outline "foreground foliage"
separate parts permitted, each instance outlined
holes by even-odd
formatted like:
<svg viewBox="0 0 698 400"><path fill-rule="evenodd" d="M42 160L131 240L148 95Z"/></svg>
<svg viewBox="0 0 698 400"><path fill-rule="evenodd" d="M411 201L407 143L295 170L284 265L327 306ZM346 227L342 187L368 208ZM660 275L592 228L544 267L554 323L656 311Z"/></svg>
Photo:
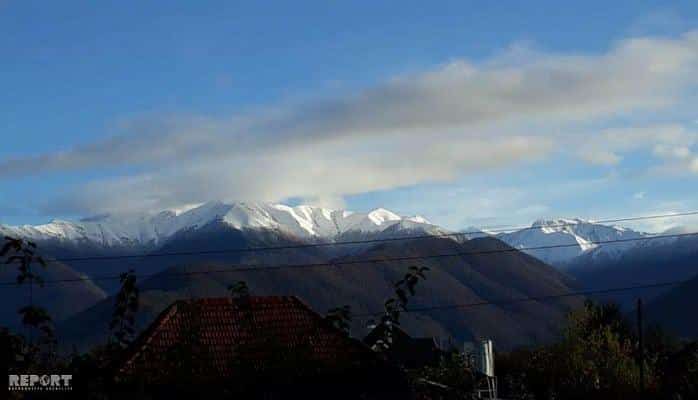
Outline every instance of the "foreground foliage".
<svg viewBox="0 0 698 400"><path fill-rule="evenodd" d="M695 343L681 345L671 340L658 329L650 329L645 339L645 383L641 382L640 371L639 341L637 335L616 305L598 305L588 301L583 309L572 313L558 343L535 349L524 349L498 355L497 364L501 393L504 397L522 399L644 399L687 399L698 398L696 387L698 380L698 354Z"/></svg>
<svg viewBox="0 0 698 400"><path fill-rule="evenodd" d="M677 400L698 398L698 342L678 343L657 329L650 329L646 335L644 357L640 357L638 335L617 306L586 302L584 308L571 313L557 343L533 349L524 349L497 355L496 365L501 397L513 399L666 399ZM65 373L74 375L74 391L69 395L51 392L51 398L86 398L95 399L122 398L119 393L142 393L142 384L138 382L120 386L113 381L114 368L135 336L134 322L139 303L139 293L133 270L121 275L121 287L116 297L115 307L109 327L111 338L110 342L85 353L59 356L51 318L44 309L33 304L32 292L34 283L41 287L42 280L32 267L36 264L45 268L46 262L35 253L36 244L7 237L0 254L5 264L17 266L17 285L26 285L29 290L28 305L19 310L25 331L23 336L0 327L0 362L8 374L24 374ZM437 399L464 398L477 386L477 377L470 360L457 350L446 353L439 364L410 372L411 383L424 398ZM197 324L192 324L183 335L188 338L161 355L175 366L176 376L167 377L178 382L166 398L182 394L196 386L192 379L208 376L207 365L199 361L203 355ZM385 311L372 323L385 326L385 334L376 350L385 351L392 343L392 328L400 325L400 314L405 311L418 283L425 279L426 267L410 267L405 277L394 284L395 296L385 300ZM286 354L280 350L271 352L278 357L267 362L276 378L276 370L301 371L314 370L312 365L301 366L302 354ZM352 315L349 306L330 309L325 320L348 335ZM229 388L225 397L235 397L251 384L266 385L270 376L257 374L237 381L237 386ZM260 348L275 349L273 338L259 338L241 351L255 354ZM245 282L239 282L229 288L231 296L236 299L245 299L251 294ZM353 377L336 375L336 381L329 380L323 383L333 387L356 381ZM12 393L13 398L35 398L33 393ZM239 371L253 371L252 365L239 365ZM291 380L299 379L298 373L286 376ZM645 372L644 383L641 377L641 364ZM378 383L387 376L377 376ZM198 315L198 311L191 309L192 315ZM317 387L317 379L310 382Z"/></svg>

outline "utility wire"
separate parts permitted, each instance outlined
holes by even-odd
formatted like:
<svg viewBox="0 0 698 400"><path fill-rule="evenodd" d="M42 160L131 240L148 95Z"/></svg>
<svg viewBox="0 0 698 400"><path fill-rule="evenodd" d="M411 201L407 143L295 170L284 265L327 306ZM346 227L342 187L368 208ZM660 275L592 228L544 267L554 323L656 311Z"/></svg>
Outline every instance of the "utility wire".
<svg viewBox="0 0 698 400"><path fill-rule="evenodd" d="M575 297L583 297L602 294L607 294L658 288L679 285L688 282L687 280L677 280L657 283L600 289L569 292L553 295L531 296L489 301L436 305L417 307L410 307L400 310L400 313L429 313L437 311L459 309L465 309L493 305L497 306L514 304L525 302L540 302L562 298ZM361 318L374 317L383 315L386 311L371 312L351 314L351 318ZM235 323L217 323L215 325L232 325Z"/></svg>
<svg viewBox="0 0 698 400"><path fill-rule="evenodd" d="M254 264L237 264L225 269L183 272L179 273L154 273L138 275L139 278L147 278L155 276L166 277L178 277L219 273L268 272L290 269L300 269L354 265L409 261L444 258L474 255L484 255L559 248L578 247L578 243L515 248L502 243L508 248L489 250L461 251L448 253L414 256L389 257L328 262L297 264L264 265ZM617 239L602 241L589 241L588 244L597 245L603 245L615 243L621 243L696 236L698 232L672 234L635 238ZM91 278L87 277L50 280L43 281L46 284L91 281L101 281L118 280L120 275L111 275ZM0 282L0 288L4 287L17 286L18 282Z"/></svg>
<svg viewBox="0 0 698 400"><path fill-rule="evenodd" d="M515 227L492 229L464 232L434 233L436 234L395 237L333 242L298 244L276 246L250 247L226 249L187 251L177 251L171 252L132 254L108 256L65 257L53 258L48 262L69 262L92 261L163 257L177 257L199 255L249 253L298 249L367 244L400 241L411 241L438 238L459 237L469 235L482 235L489 236L493 233L498 233L539 229L541 226L526 226L524 227ZM598 224L602 224L634 221L698 215L698 210L680 213L640 216L589 221ZM577 225L577 221L546 225L547 229Z"/></svg>
<svg viewBox="0 0 698 400"><path fill-rule="evenodd" d="M631 286L571 292L554 295L524 297L511 299L507 299L496 301L487 301L468 303L440 305L407 308L406 310L401 310L401 313L415 313L454 309L460 309L490 305L508 305L523 302L542 301L560 298L586 296L636 290L656 288L679 285L687 282L685 279L678 281L673 281ZM385 313L384 312L377 312L354 314L353 317L373 317Z"/></svg>

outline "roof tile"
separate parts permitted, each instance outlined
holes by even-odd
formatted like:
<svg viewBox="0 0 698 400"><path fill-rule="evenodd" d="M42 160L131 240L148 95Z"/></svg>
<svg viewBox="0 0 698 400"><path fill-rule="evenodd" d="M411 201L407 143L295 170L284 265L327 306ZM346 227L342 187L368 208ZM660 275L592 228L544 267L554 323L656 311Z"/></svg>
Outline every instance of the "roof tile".
<svg viewBox="0 0 698 400"><path fill-rule="evenodd" d="M167 356L183 348L192 359L197 356L203 361L204 366L219 376L228 376L234 373L236 366L259 369L284 366L307 362L325 368L344 367L377 358L367 347L336 329L294 296L269 296L237 299L225 298L205 298L175 302L162 313L129 349L127 359L121 364L120 373L127 374L136 372L165 373L171 366ZM179 354L175 359L182 363L183 355Z"/></svg>

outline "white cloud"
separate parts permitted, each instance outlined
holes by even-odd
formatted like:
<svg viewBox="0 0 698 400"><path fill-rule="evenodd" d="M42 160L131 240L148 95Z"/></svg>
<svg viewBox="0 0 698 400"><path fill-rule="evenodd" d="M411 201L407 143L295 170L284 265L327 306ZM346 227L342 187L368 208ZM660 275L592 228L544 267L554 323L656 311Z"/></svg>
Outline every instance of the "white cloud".
<svg viewBox="0 0 698 400"><path fill-rule="evenodd" d="M679 139L672 142L664 143L658 143L651 149L654 156L664 160L664 164L657 167L653 170L664 173L676 173L680 174L691 173L698 173L698 156L692 147L698 142L698 133L693 132Z"/></svg>
<svg viewBox="0 0 698 400"><path fill-rule="evenodd" d="M680 217L664 218L644 223L636 224L635 228L647 232L654 233L677 234L698 232L698 217L694 216L684 216ZM665 212L664 214L670 214Z"/></svg>
<svg viewBox="0 0 698 400"><path fill-rule="evenodd" d="M167 208L184 203L195 203L205 198L246 201L272 201L292 197L301 197L312 203L337 206L342 196L411 185L422 182L446 182L456 178L459 174L474 170L480 171L521 160L527 160L549 152L549 144L535 138L510 138L486 141L466 138L434 143L430 138L426 137L419 140L400 144L391 151L384 151L382 145L370 152L362 141L345 141L342 147L330 142L289 149L281 149L263 154L251 154L229 159L218 159L171 167L165 172L108 180L98 180L84 186L78 194L68 193L61 199L51 201L45 212L52 213L61 212L76 213L86 209L92 212L101 211L154 209Z"/></svg>
<svg viewBox="0 0 698 400"><path fill-rule="evenodd" d="M588 134L584 137L579 139L578 150L578 155L582 160L599 165L616 165L620 163L625 153L643 150L648 150L652 155L665 161L674 162L678 160L687 160L692 156L691 146L698 142L698 131L689 130L678 124L657 124L655 125L626 127L601 130L598 134Z"/></svg>
<svg viewBox="0 0 698 400"><path fill-rule="evenodd" d="M684 160L690 158L692 153L688 146L670 146L662 144L659 144L654 147L653 151L655 155L662 158L671 159Z"/></svg>
<svg viewBox="0 0 698 400"><path fill-rule="evenodd" d="M465 174L541 159L560 147L579 142L580 138L559 134L577 123L602 120L639 111L663 109L681 99L683 91L698 84L698 32L690 32L672 39L647 37L622 40L603 54L555 54L531 51L520 46L483 62L459 60L423 73L395 77L382 84L355 93L289 105L282 105L227 119L181 118L129 123L124 127L129 133L65 151L0 161L0 178L12 179L31 174L103 170L126 166L141 171L137 174L95 181L50 202L53 209L76 212L177 206L217 198L224 199L279 200L290 197L337 200L347 195L438 181L449 181ZM657 142L657 130L605 132L582 140L591 144L581 150L580 156L589 161L608 165L620 162L622 153L637 148L637 143L672 144L672 135L684 135L668 129Z"/></svg>
<svg viewBox="0 0 698 400"><path fill-rule="evenodd" d="M588 162L592 164L601 165L616 165L620 163L622 157L615 152L597 148L590 147L578 152L581 159Z"/></svg>
<svg viewBox="0 0 698 400"><path fill-rule="evenodd" d="M517 215L536 218L540 218L544 216L544 214L550 212L550 207L546 205L542 204L534 204L518 209L516 212Z"/></svg>
<svg viewBox="0 0 698 400"><path fill-rule="evenodd" d="M691 172L698 173L698 157L694 157L690 163L689 166Z"/></svg>

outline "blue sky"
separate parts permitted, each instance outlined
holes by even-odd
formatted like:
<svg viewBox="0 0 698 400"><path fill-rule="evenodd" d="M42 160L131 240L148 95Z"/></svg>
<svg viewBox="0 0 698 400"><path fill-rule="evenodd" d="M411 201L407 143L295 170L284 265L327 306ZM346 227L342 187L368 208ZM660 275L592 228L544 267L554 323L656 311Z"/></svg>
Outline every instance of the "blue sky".
<svg viewBox="0 0 698 400"><path fill-rule="evenodd" d="M452 228L479 225L522 224L541 217L574 216L601 218L698 209L695 186L698 175L698 116L694 109L698 84L698 5L695 1L677 2L511 2L264 2L45 2L0 0L0 137L0 223L41 223L54 218L75 218L96 213L151 210L215 199L301 202L364 210L381 206L406 214L417 213ZM643 229L661 230L676 222L666 221Z"/></svg>

